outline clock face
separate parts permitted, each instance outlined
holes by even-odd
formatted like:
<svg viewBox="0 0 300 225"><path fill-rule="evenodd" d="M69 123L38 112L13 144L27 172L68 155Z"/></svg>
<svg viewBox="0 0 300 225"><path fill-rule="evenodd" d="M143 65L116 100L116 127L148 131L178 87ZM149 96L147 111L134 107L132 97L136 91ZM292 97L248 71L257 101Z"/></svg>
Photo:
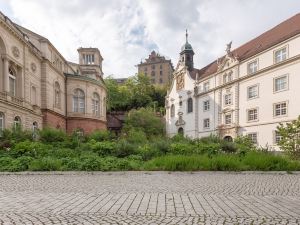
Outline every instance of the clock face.
<svg viewBox="0 0 300 225"><path fill-rule="evenodd" d="M180 90L184 88L184 74L179 74L176 79L176 84L177 90Z"/></svg>

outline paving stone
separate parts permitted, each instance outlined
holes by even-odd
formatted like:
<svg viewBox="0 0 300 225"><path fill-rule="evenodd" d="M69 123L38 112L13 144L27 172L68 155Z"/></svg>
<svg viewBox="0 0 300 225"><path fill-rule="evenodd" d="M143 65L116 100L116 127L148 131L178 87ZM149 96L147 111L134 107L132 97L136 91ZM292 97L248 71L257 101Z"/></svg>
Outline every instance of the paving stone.
<svg viewBox="0 0 300 225"><path fill-rule="evenodd" d="M300 224L300 174L272 173L235 173L207 172L185 173L150 172L85 173L66 173L56 174L47 173L17 174L0 174L0 225L21 224L126 224L256 224Z"/></svg>

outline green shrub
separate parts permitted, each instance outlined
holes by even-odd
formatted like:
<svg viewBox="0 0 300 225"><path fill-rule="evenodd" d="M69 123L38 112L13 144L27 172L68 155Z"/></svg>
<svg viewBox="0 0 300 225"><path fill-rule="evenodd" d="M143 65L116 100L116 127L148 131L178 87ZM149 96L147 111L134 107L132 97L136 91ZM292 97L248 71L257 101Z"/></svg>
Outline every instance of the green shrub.
<svg viewBox="0 0 300 225"><path fill-rule="evenodd" d="M43 157L45 158L36 159L32 160L30 164L28 169L32 171L58 171L62 170L62 161L63 160L50 157Z"/></svg>
<svg viewBox="0 0 300 225"><path fill-rule="evenodd" d="M229 153L234 153L238 151L236 144L232 142L224 141L222 142L221 143L221 148L222 152Z"/></svg>
<svg viewBox="0 0 300 225"><path fill-rule="evenodd" d="M10 167L13 160L13 158L7 156L5 157L0 157L0 170L3 171L10 171L11 169Z"/></svg>
<svg viewBox="0 0 300 225"><path fill-rule="evenodd" d="M67 137L66 133L61 130L53 128L45 128L39 132L39 136L41 141L46 143L61 142L65 142L67 139Z"/></svg>
<svg viewBox="0 0 300 225"><path fill-rule="evenodd" d="M92 151L97 152L99 156L113 155L112 154L114 153L117 146L116 143L107 141L103 141L101 142L97 142L91 143L91 147Z"/></svg>
<svg viewBox="0 0 300 225"><path fill-rule="evenodd" d="M170 145L170 149L169 153L176 155L180 155L191 154L193 151L195 147L188 143L184 143L176 142L178 143L173 143Z"/></svg>
<svg viewBox="0 0 300 225"><path fill-rule="evenodd" d="M223 141L217 136L215 135L211 135L207 137L203 137L197 140L194 140L204 144L220 143Z"/></svg>
<svg viewBox="0 0 300 225"><path fill-rule="evenodd" d="M147 139L146 134L144 131L137 129L130 129L126 134L126 140L131 143L143 144L147 143Z"/></svg>
<svg viewBox="0 0 300 225"><path fill-rule="evenodd" d="M131 143L124 139L122 139L117 142L117 143L115 151L115 156L120 157L126 157L135 154L136 150L137 152L138 145Z"/></svg>
<svg viewBox="0 0 300 225"><path fill-rule="evenodd" d="M88 139L91 140L93 139L94 140L99 142L113 140L115 137L116 136L112 133L106 130L104 131L96 130L98 131L95 131L90 134L89 133Z"/></svg>
<svg viewBox="0 0 300 225"><path fill-rule="evenodd" d="M196 147L193 152L193 153L198 154L206 154L210 157L219 153L221 149L221 147L219 143L206 143L198 142Z"/></svg>
<svg viewBox="0 0 300 225"><path fill-rule="evenodd" d="M145 159L145 161L150 159L154 157L156 157L160 155L160 153L159 149L155 148L152 146L148 144L147 144L143 146L139 146L137 150L137 153L141 156L144 161Z"/></svg>
<svg viewBox="0 0 300 225"><path fill-rule="evenodd" d="M39 156L43 156L47 155L50 150L51 152L51 147L48 145L43 144L43 143L26 140L27 141L20 142L18 143L11 149L10 154L15 157L26 156L36 157Z"/></svg>

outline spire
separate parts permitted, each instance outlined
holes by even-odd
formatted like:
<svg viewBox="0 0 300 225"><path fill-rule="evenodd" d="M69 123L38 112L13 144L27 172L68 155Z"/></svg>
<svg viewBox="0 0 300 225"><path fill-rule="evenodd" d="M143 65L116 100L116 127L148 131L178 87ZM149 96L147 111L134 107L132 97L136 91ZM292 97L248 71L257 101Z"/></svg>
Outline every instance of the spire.
<svg viewBox="0 0 300 225"><path fill-rule="evenodd" d="M188 43L188 32L186 28L186 43Z"/></svg>

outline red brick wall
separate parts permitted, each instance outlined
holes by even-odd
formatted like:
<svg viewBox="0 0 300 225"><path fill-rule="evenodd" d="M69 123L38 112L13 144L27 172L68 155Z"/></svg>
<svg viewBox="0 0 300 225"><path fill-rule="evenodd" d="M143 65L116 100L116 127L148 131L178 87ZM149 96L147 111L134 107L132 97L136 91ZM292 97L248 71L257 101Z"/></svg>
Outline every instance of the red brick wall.
<svg viewBox="0 0 300 225"><path fill-rule="evenodd" d="M65 117L55 112L48 110L42 110L43 116L43 127L51 127L63 130L64 131L66 131L66 121Z"/></svg>
<svg viewBox="0 0 300 225"><path fill-rule="evenodd" d="M67 121L67 133L71 133L75 130L79 128L83 129L85 134L91 133L92 132L96 130L107 130L107 127L106 122L94 119L82 118L68 118Z"/></svg>

